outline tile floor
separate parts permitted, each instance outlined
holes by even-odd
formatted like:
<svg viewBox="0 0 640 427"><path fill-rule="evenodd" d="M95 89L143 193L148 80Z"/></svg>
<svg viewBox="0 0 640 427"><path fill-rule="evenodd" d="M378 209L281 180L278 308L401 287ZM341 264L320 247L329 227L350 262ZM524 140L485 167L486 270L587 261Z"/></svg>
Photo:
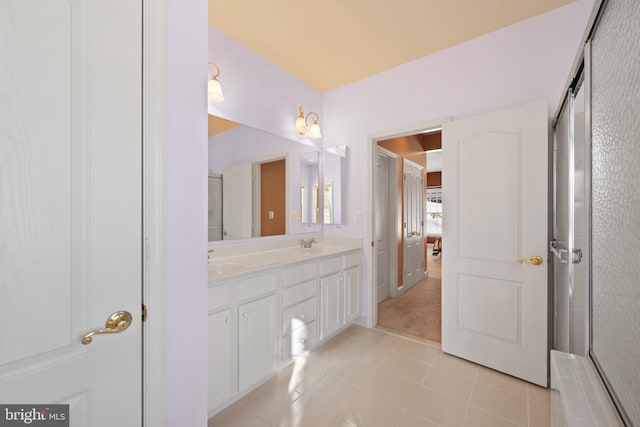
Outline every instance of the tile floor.
<svg viewBox="0 0 640 427"><path fill-rule="evenodd" d="M275 377L208 421L208 427L400 427L471 426L503 427L512 426L543 427L550 426L550 395L548 390L466 361L442 353L437 346L408 339L376 329L351 326L347 330L282 370Z"/></svg>

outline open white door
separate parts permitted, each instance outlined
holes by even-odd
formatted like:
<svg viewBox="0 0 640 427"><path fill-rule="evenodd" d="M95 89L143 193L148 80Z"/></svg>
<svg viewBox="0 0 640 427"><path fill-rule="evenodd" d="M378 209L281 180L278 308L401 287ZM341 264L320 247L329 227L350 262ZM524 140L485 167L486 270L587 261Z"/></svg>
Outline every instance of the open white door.
<svg viewBox="0 0 640 427"><path fill-rule="evenodd" d="M443 258L442 287L442 349L446 352L546 387L548 354L547 327L548 293L546 256L547 252L548 115L546 102L527 105L443 124L443 193L447 194L443 207L446 220L443 224L446 246ZM543 261L540 266L525 261Z"/></svg>
<svg viewBox="0 0 640 427"><path fill-rule="evenodd" d="M403 214L404 218L403 225L403 270L404 270L402 287L405 291L419 281L423 279L424 273L423 214L424 187L423 178L423 167L404 158L403 165Z"/></svg>
<svg viewBox="0 0 640 427"><path fill-rule="evenodd" d="M0 4L0 58L0 88L0 276L0 405L19 404L27 411L34 405L69 404L71 426L141 426L142 402L141 384L142 368L141 314L142 276L142 128L141 124L142 2L133 0L88 1L84 0L51 0L41 1L3 0ZM129 321L123 314L109 334L94 335L91 343L83 345L82 338L91 331L105 329L107 317L124 310L132 316Z"/></svg>
<svg viewBox="0 0 640 427"><path fill-rule="evenodd" d="M390 159L384 155L378 154L376 158L376 185L374 223L374 233L376 253L377 304L390 296L390 277L389 273L390 251L390 241L389 237L390 233L389 208L390 184Z"/></svg>
<svg viewBox="0 0 640 427"><path fill-rule="evenodd" d="M242 164L225 167L223 171L223 240L252 238L253 234L253 165L250 163Z"/></svg>

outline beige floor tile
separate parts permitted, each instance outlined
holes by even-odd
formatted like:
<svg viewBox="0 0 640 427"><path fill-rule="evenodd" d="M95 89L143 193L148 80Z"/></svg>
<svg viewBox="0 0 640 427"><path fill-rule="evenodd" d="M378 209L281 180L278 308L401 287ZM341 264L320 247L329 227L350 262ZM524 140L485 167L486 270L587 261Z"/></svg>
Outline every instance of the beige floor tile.
<svg viewBox="0 0 640 427"><path fill-rule="evenodd" d="M300 393L304 393L316 382L329 372L316 364L310 362L307 357L300 357L282 372L286 372L284 376L278 375L287 383L289 391L294 390Z"/></svg>
<svg viewBox="0 0 640 427"><path fill-rule="evenodd" d="M397 407L406 408L410 402L411 398L417 390L419 385L403 378L382 368L374 371L364 377L362 388L370 393L382 398L382 400Z"/></svg>
<svg viewBox="0 0 640 427"><path fill-rule="evenodd" d="M527 386L527 395L529 399L534 400L538 402L546 405L550 405L551 399L551 394L549 388L544 388L534 384L529 383Z"/></svg>
<svg viewBox="0 0 640 427"><path fill-rule="evenodd" d="M208 427L270 427L267 423L252 413L246 410L243 404L237 403L220 412L215 416L208 420Z"/></svg>
<svg viewBox="0 0 640 427"><path fill-rule="evenodd" d="M440 366L446 368L451 368L455 370L460 375L472 378L476 377L478 371L479 365L473 363L463 359L444 353L442 353L438 359L437 358L434 364L437 366Z"/></svg>
<svg viewBox="0 0 640 427"><path fill-rule="evenodd" d="M433 423L418 416L414 413L410 411L406 411L398 427L436 427L439 425Z"/></svg>
<svg viewBox="0 0 640 427"><path fill-rule="evenodd" d="M360 358L364 354L370 352L372 348L376 348L376 347L367 342L348 335L342 335L336 338L336 342L333 347L336 350L342 353L356 358Z"/></svg>
<svg viewBox="0 0 640 427"><path fill-rule="evenodd" d="M525 397L527 396L527 382L522 380L502 373L485 367L479 367L477 380L481 383L493 386L512 393Z"/></svg>
<svg viewBox="0 0 640 427"><path fill-rule="evenodd" d="M337 376L343 380L360 387L363 387L366 379L376 374L379 368L373 365L367 363L361 360L350 357L345 357L342 362L331 371L333 375Z"/></svg>
<svg viewBox="0 0 640 427"><path fill-rule="evenodd" d="M527 398L516 395L486 384L476 382L473 391L471 399L471 405L484 410L490 412L519 424L526 425L527 421Z"/></svg>
<svg viewBox="0 0 640 427"><path fill-rule="evenodd" d="M383 332L384 335L380 338L380 340L376 342L376 345L383 347L389 350L393 350L396 346L408 340L393 334L385 332Z"/></svg>
<svg viewBox="0 0 640 427"><path fill-rule="evenodd" d="M468 402L474 385L474 379L460 375L453 369L437 366L433 366L427 373L422 382L423 386L434 389L443 393Z"/></svg>
<svg viewBox="0 0 640 427"><path fill-rule="evenodd" d="M470 407L467 413L464 423L464 427L519 427L520 425L491 413L474 407ZM532 427L536 427L538 426L532 425Z"/></svg>
<svg viewBox="0 0 640 427"><path fill-rule="evenodd" d="M534 427L551 427L551 407L537 402L529 399L529 426Z"/></svg>
<svg viewBox="0 0 640 427"><path fill-rule="evenodd" d="M306 355L307 361L328 371L334 368L343 360L344 360L345 354L339 350L338 345L330 341L313 350Z"/></svg>
<svg viewBox="0 0 640 427"><path fill-rule="evenodd" d="M331 422L331 427L388 427L397 425L405 409L391 404L383 398L359 389L359 391L352 393L345 399L344 411Z"/></svg>
<svg viewBox="0 0 640 427"><path fill-rule="evenodd" d="M345 333L349 335L368 342L372 344L377 344L381 340L387 335L386 333L372 328L367 328L357 325L353 325L346 329Z"/></svg>
<svg viewBox="0 0 640 427"><path fill-rule="evenodd" d="M467 406L467 402L452 397L431 389L421 387L417 391L412 401L409 406L409 410L421 417L432 422L446 427L453 426L462 426L465 413Z"/></svg>
<svg viewBox="0 0 640 427"><path fill-rule="evenodd" d="M429 365L407 357L397 352L393 352L382 359L381 359L379 363L381 367L413 383L420 384L425 375L431 366Z"/></svg>
<svg viewBox="0 0 640 427"><path fill-rule="evenodd" d="M406 356L428 364L435 364L436 361L442 353L439 349L420 343L405 339L401 339L400 341L396 342L392 349L394 351L402 354Z"/></svg>
<svg viewBox="0 0 640 427"><path fill-rule="evenodd" d="M359 355L355 357L367 363L380 367L385 359L393 358L397 355L390 350L375 345L370 347L365 351L364 351Z"/></svg>

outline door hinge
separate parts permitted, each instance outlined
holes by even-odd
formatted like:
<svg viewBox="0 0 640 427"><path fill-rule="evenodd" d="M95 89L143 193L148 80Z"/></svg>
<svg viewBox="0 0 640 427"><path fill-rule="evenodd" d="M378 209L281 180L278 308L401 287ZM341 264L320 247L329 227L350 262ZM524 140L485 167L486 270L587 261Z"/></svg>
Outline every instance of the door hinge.
<svg viewBox="0 0 640 427"><path fill-rule="evenodd" d="M147 318L147 310L146 305L142 304L142 321L145 322Z"/></svg>
<svg viewBox="0 0 640 427"><path fill-rule="evenodd" d="M374 241L371 241L371 247L374 247Z"/></svg>

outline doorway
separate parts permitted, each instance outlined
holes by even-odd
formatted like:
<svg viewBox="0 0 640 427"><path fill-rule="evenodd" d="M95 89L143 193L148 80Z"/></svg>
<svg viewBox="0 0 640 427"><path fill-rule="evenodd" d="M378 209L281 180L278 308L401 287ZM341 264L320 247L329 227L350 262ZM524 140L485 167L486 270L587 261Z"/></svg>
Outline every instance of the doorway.
<svg viewBox="0 0 640 427"><path fill-rule="evenodd" d="M441 166L439 159L434 160L431 167L429 159L431 153L439 157L441 150L441 132L439 127L406 135L375 141L376 158L374 198L374 230L376 266L376 298L377 326L398 333L432 341L440 342L441 330L441 296L440 251L433 251L436 238L440 249L442 236L441 227L438 234L433 234L434 224L441 224L442 217ZM429 188L437 186L439 191L439 207L429 202ZM432 213L434 221L429 220L427 213Z"/></svg>

